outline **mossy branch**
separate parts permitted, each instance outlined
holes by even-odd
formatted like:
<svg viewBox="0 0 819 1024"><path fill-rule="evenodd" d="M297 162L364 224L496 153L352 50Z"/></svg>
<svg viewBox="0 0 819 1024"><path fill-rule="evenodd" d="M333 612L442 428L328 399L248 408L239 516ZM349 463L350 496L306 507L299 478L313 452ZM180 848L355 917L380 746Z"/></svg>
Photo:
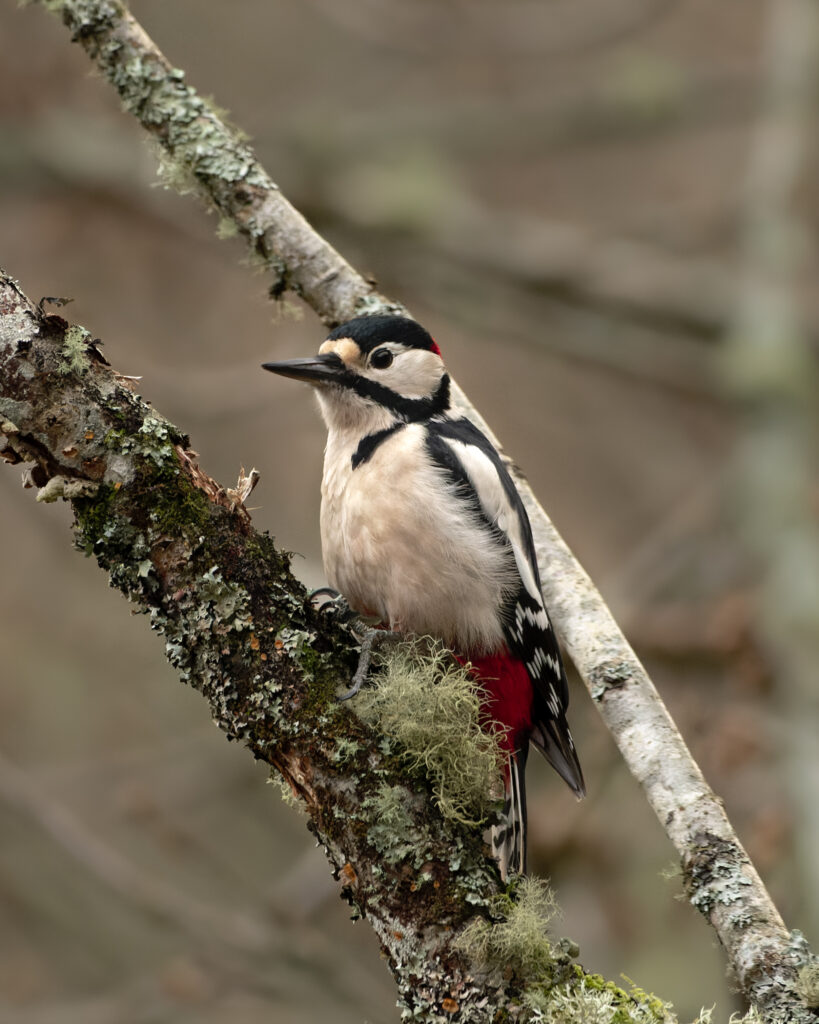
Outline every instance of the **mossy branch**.
<svg viewBox="0 0 819 1024"><path fill-rule="evenodd" d="M631 770L681 857L691 899L714 927L743 993L772 1019L803 1019L804 1005L797 992L795 945L716 797L710 790L644 669L617 626L603 600L556 530L515 466L508 463L529 511L543 576L545 596L560 635ZM281 194L240 134L225 124L213 107L185 83L183 74L164 57L120 0L41 0L57 13L120 95L126 109L133 113L161 147L168 180L198 195L220 214L222 229L231 222L271 272L270 294L277 296L288 288L305 299L325 323L334 324L360 312L403 309L380 294L321 237ZM458 386L452 388L455 406L494 436Z"/></svg>

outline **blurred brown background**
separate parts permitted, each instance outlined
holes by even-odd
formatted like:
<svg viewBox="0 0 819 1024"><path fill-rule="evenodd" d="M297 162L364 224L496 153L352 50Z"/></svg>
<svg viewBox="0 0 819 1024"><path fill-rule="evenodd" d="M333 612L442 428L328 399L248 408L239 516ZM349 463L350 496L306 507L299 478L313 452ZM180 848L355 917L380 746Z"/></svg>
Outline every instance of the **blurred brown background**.
<svg viewBox="0 0 819 1024"><path fill-rule="evenodd" d="M788 861L794 823L777 768L781 744L769 668L751 632L751 576L736 542L728 467L734 422L714 366L739 250L741 190L758 92L764 4L634 0L433 2L429 0L236 0L133 0L132 8L167 56L251 134L262 160L288 196L361 270L370 271L436 335L451 370L528 475L547 510L612 604L792 927L809 927ZM396 1022L393 986L366 924L350 925L321 852L260 767L216 732L200 697L178 685L144 619L134 618L94 564L71 549L67 508L36 505L11 468L0 474L0 1023L5 1024ZM141 392L190 435L206 471L230 486L242 464L260 468L254 520L295 553L295 571L313 586L322 581L318 540L318 491L324 433L306 389L272 379L258 364L315 351L322 327L292 299L276 309L265 298L266 279L246 266L239 242L221 240L195 202L153 187L157 159L55 17L3 0L0 4L0 259L31 296L72 296L69 316L99 336L119 372L143 376ZM682 1019L717 1001L717 1021L737 1007L713 934L679 895L674 853L581 687L575 684L571 717L590 787L581 805L537 757L529 767L532 866L553 880L564 915L556 929L579 941L583 964L615 979L622 973L674 1003Z"/></svg>

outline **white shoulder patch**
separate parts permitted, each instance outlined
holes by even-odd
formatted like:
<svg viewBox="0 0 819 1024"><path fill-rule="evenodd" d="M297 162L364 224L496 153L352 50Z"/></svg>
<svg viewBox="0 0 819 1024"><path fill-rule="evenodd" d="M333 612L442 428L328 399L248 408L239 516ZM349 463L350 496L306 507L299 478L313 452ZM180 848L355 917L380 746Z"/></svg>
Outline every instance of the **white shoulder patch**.
<svg viewBox="0 0 819 1024"><path fill-rule="evenodd" d="M510 502L503 484L491 459L477 447L445 436L445 441L464 468L482 508L487 517L508 539L513 551L517 568L526 591L540 607L538 612L520 609L533 623L544 629L550 628L548 617L543 607L542 595L526 555L519 517L516 510Z"/></svg>

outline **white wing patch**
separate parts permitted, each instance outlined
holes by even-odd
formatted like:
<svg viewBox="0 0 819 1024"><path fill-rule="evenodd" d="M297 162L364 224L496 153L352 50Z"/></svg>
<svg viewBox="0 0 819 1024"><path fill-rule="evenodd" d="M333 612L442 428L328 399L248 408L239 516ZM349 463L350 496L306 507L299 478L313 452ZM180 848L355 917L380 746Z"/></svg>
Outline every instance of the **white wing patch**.
<svg viewBox="0 0 819 1024"><path fill-rule="evenodd" d="M489 521L495 523L509 540L521 580L527 592L540 608L538 614L543 620L529 619L534 624L546 630L551 627L543 605L542 595L535 576L526 554L518 513L510 503L495 466L487 456L475 446L447 437L443 438L463 467L475 491L477 497ZM521 613L531 616L531 611L521 609Z"/></svg>
<svg viewBox="0 0 819 1024"><path fill-rule="evenodd" d="M507 478L502 462L485 437L467 420L448 422L444 420L437 429L432 422L428 428L439 447L446 446L453 465L446 466L450 473L471 489L487 522L494 528L486 532L496 547L501 545L512 552L519 580L512 602L504 607L503 637L512 654L522 660L533 684L532 731L529 737L578 796L585 794L584 781L565 716L568 699L567 681L561 662L558 644L543 602L536 559L525 511L511 481ZM505 849L510 837L508 828L498 834L499 845L503 846L508 861L510 852ZM512 805L507 792L507 804Z"/></svg>
<svg viewBox="0 0 819 1024"><path fill-rule="evenodd" d="M484 451L472 444L445 436L445 441L465 471L488 521L495 524L507 539L512 550L522 586L505 628L510 639L514 641L533 681L538 681L550 713L557 719L566 713L557 691L563 688L565 678L550 620L544 605L537 572L529 560L519 514L512 504L497 467Z"/></svg>

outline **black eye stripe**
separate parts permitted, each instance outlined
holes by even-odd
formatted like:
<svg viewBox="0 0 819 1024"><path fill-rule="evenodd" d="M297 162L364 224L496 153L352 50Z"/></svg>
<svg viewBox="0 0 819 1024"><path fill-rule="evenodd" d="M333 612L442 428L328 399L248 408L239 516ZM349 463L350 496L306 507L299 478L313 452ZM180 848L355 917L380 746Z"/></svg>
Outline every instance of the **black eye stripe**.
<svg viewBox="0 0 819 1024"><path fill-rule="evenodd" d="M368 398L390 410L407 422L421 422L448 409L450 402L450 380L448 374L444 373L434 394L427 398L408 398L397 393L373 379L353 374L347 374L337 382L340 386L348 388L364 398Z"/></svg>

